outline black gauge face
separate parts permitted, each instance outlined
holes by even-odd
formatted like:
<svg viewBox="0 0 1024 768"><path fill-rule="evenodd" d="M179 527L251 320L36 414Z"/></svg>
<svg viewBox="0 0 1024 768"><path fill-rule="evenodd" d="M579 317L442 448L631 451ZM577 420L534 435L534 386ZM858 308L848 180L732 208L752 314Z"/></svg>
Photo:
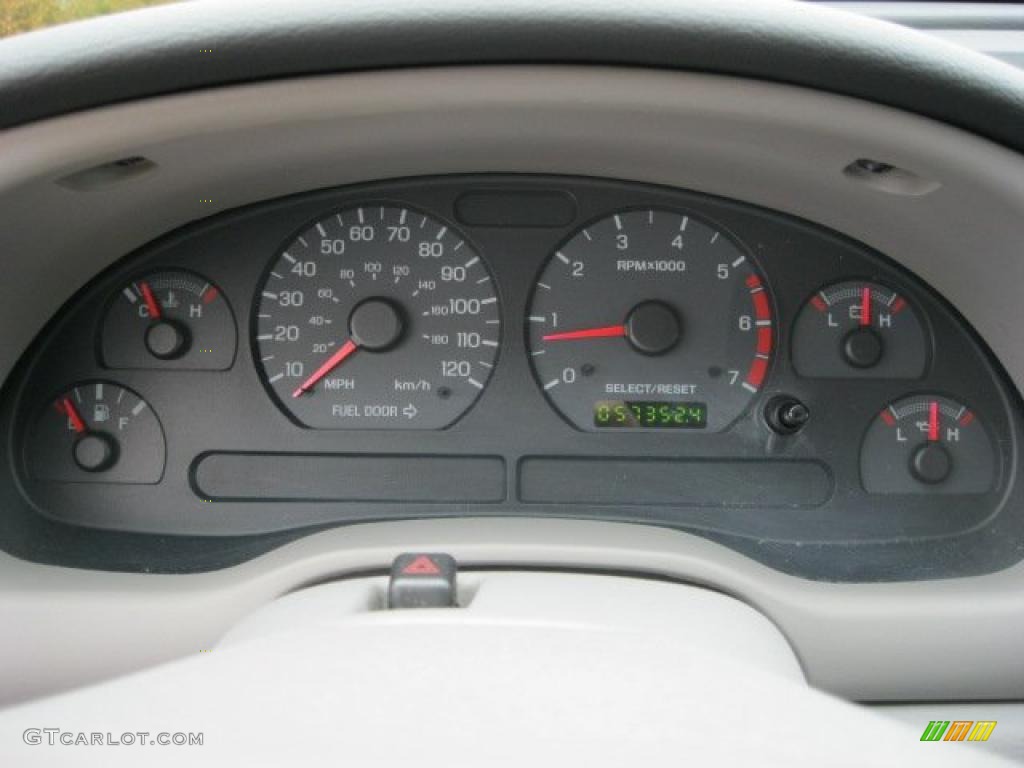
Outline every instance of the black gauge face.
<svg viewBox="0 0 1024 768"><path fill-rule="evenodd" d="M216 285L198 275L182 270L152 272L123 287L106 313L101 330L101 351L104 364L109 368L122 369L132 368L191 369L223 370L231 366L235 354L237 335L234 318L226 300Z"/></svg>
<svg viewBox="0 0 1024 768"><path fill-rule="evenodd" d="M807 377L836 378L918 378L924 374L928 356L927 336L914 308L899 294L877 283L850 281L831 285L818 292L806 302L797 319L793 335L793 362L798 374Z"/></svg>
<svg viewBox="0 0 1024 768"><path fill-rule="evenodd" d="M29 473L34 477L50 481L154 484L158 482L163 474L165 459L165 440L159 421L147 402L131 390L110 381L93 381L78 383L62 393L46 406L35 422L28 440L27 459Z"/></svg>
<svg viewBox="0 0 1024 768"><path fill-rule="evenodd" d="M490 378L500 341L500 312L491 274L471 245L451 226L411 209L377 205L345 209L315 222L283 249L260 288L255 342L264 379L284 409L301 423L312 428L439 429L450 425L472 406Z"/></svg>
<svg viewBox="0 0 1024 768"><path fill-rule="evenodd" d="M527 329L531 358L537 380L557 410L578 429L721 431L743 413L765 380L773 347L772 312L764 282L749 255L725 234L708 223L682 213L665 210L635 210L606 217L581 230L551 256L536 285L528 315Z"/></svg>
<svg viewBox="0 0 1024 768"><path fill-rule="evenodd" d="M948 398L930 395L918 395L904 398L886 407L873 422L865 437L861 453L861 470L864 487L869 493L916 494L982 494L991 490L995 480L995 455L987 431L974 412L964 405Z"/></svg>

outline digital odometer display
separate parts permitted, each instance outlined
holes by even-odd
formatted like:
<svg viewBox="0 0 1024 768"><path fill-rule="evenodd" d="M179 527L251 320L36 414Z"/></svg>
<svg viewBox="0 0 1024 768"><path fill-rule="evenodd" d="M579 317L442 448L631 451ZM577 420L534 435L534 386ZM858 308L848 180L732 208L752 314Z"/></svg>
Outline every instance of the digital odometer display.
<svg viewBox="0 0 1024 768"><path fill-rule="evenodd" d="M367 204L335 212L309 225L284 246L269 270L260 291L255 324L255 346L265 383L285 410L305 426L332 429L441 429L451 424L474 403L490 378L500 343L500 312L492 278L479 254L453 226L409 208Z"/></svg>
<svg viewBox="0 0 1024 768"><path fill-rule="evenodd" d="M643 428L666 429L703 429L707 427L708 410L706 403L692 402L666 402L609 400L596 402L594 409L594 426L600 428Z"/></svg>

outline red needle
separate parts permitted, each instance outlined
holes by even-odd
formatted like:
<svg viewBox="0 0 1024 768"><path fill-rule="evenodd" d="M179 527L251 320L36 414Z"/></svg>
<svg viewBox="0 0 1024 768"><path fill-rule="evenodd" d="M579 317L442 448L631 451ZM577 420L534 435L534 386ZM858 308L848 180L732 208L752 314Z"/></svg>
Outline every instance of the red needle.
<svg viewBox="0 0 1024 768"><path fill-rule="evenodd" d="M586 329L573 331L549 334L542 337L542 341L552 341L573 340L594 338L625 337L628 333L625 325L610 326Z"/></svg>
<svg viewBox="0 0 1024 768"><path fill-rule="evenodd" d="M871 291L870 287L865 287L862 289L861 304L860 326L871 326Z"/></svg>
<svg viewBox="0 0 1024 768"><path fill-rule="evenodd" d="M939 405L937 401L932 401L929 405L928 438L929 441L939 441Z"/></svg>
<svg viewBox="0 0 1024 768"><path fill-rule="evenodd" d="M292 397L297 398L308 392L323 378L350 356L358 349L358 345L352 340L348 340L315 372L308 378L293 392Z"/></svg>
<svg viewBox="0 0 1024 768"><path fill-rule="evenodd" d="M148 283L144 281L140 283L140 288L151 319L158 320L161 316L161 311L158 303Z"/></svg>
<svg viewBox="0 0 1024 768"><path fill-rule="evenodd" d="M86 425L72 401L66 397L62 401L63 408L70 421L71 425L75 432L80 434L86 431Z"/></svg>

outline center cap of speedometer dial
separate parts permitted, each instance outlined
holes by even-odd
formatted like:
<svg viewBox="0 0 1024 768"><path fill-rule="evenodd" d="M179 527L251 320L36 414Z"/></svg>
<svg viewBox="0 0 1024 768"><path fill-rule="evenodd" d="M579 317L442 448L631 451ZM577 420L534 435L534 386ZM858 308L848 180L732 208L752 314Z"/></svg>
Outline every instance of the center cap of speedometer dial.
<svg viewBox="0 0 1024 768"><path fill-rule="evenodd" d="M359 303L352 312L349 321L349 328L352 340L358 347L371 351L384 351L396 345L402 338L404 327L403 313L399 306L386 299L372 298Z"/></svg>

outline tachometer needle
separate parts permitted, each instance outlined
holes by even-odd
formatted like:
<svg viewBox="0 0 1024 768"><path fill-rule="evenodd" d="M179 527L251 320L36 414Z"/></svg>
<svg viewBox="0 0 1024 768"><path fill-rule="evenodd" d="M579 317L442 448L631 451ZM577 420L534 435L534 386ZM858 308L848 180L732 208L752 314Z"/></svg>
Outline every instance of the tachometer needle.
<svg viewBox="0 0 1024 768"><path fill-rule="evenodd" d="M161 315L161 311L158 303L149 284L143 281L139 285L144 300L151 319L156 320L160 319Z"/></svg>
<svg viewBox="0 0 1024 768"><path fill-rule="evenodd" d="M85 423L74 404L69 398L65 397L62 401L63 410L67 416L74 431L80 434L87 430Z"/></svg>
<svg viewBox="0 0 1024 768"><path fill-rule="evenodd" d="M548 334L542 337L542 341L558 341L597 338L624 337L628 334L625 325L608 326Z"/></svg>
<svg viewBox="0 0 1024 768"><path fill-rule="evenodd" d="M322 365L293 392L292 397L297 398L308 392L323 378L350 356L358 349L358 345L352 340L348 340Z"/></svg>
<svg viewBox="0 0 1024 768"><path fill-rule="evenodd" d="M936 401L930 401L929 406L928 435L928 441L939 441L939 403Z"/></svg>
<svg viewBox="0 0 1024 768"><path fill-rule="evenodd" d="M870 326L872 321L871 318L871 288L866 286L862 290L861 301L860 324L862 326Z"/></svg>

